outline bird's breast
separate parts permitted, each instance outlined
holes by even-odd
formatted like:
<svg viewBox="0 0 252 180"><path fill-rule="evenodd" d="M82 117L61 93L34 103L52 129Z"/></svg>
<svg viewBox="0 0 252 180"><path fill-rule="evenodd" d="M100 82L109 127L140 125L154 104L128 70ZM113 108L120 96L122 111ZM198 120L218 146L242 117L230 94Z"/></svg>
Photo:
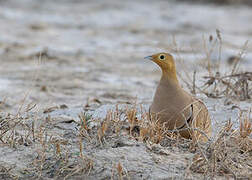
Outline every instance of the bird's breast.
<svg viewBox="0 0 252 180"><path fill-rule="evenodd" d="M170 129L172 129L175 125L175 123L177 127L184 124L186 118L190 117L191 113L190 105L192 101L191 102L191 97L182 89L178 88L174 88L166 87L159 85L155 93L153 101L150 108L150 112L157 115L161 122L167 122Z"/></svg>

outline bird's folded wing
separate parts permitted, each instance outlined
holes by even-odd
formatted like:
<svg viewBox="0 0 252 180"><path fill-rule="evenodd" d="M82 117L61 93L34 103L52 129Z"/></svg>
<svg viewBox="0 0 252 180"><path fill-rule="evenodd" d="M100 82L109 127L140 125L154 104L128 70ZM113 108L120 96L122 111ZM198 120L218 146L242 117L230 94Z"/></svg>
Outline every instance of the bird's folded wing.
<svg viewBox="0 0 252 180"><path fill-rule="evenodd" d="M181 127L177 128L177 130L180 130L186 127L192 122L193 118L193 104L191 104L190 113L189 117L187 118L185 122Z"/></svg>

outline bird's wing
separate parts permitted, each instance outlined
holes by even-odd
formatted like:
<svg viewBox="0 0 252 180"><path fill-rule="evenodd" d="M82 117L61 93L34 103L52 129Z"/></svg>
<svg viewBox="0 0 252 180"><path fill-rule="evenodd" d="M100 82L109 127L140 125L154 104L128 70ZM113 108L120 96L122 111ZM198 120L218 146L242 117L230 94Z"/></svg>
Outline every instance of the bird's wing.
<svg viewBox="0 0 252 180"><path fill-rule="evenodd" d="M186 127L190 124L191 124L191 123L193 119L193 104L191 104L190 113L189 117L187 119L183 125L180 127L176 129L179 130L180 130Z"/></svg>
<svg viewBox="0 0 252 180"><path fill-rule="evenodd" d="M206 106L201 100L197 99L197 102L194 107L194 116L195 116L191 127L199 129L201 131L194 131L194 137L205 142L211 137L212 130L211 119ZM206 135L207 137L204 136ZM202 133L203 132L205 133Z"/></svg>

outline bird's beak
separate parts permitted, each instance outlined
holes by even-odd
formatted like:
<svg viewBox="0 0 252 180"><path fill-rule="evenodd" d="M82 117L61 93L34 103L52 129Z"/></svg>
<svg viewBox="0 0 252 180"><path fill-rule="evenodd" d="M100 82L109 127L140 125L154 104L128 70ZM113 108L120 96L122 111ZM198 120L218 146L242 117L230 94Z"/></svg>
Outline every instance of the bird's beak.
<svg viewBox="0 0 252 180"><path fill-rule="evenodd" d="M153 57L151 56L147 56L143 58L146 59L153 60Z"/></svg>

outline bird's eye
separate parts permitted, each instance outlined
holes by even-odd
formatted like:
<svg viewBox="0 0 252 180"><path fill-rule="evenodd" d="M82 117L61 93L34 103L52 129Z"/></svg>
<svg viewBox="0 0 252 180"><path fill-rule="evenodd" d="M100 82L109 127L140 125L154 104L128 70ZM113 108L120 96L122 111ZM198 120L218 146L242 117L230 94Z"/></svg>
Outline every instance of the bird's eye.
<svg viewBox="0 0 252 180"><path fill-rule="evenodd" d="M159 56L160 61L161 60L164 60L165 58L165 56L163 54Z"/></svg>

